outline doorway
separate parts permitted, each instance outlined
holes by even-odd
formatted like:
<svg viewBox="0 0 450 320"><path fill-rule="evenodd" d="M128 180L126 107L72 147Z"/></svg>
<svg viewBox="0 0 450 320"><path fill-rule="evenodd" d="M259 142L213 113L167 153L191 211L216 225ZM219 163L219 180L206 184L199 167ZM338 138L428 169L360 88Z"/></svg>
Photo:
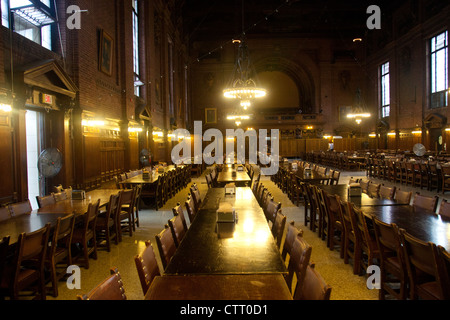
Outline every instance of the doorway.
<svg viewBox="0 0 450 320"><path fill-rule="evenodd" d="M41 181L38 168L38 158L41 151L42 139L41 131L42 125L42 117L41 113L31 110L27 110L26 115L26 138L27 160L27 172L28 194L28 198L30 201L33 209L39 208L35 197L41 195Z"/></svg>
<svg viewBox="0 0 450 320"><path fill-rule="evenodd" d="M441 144L443 143L442 136L442 130L441 128L438 128L434 129L430 129L429 132L429 136L430 142L429 149L438 153L443 150L442 149L443 145Z"/></svg>

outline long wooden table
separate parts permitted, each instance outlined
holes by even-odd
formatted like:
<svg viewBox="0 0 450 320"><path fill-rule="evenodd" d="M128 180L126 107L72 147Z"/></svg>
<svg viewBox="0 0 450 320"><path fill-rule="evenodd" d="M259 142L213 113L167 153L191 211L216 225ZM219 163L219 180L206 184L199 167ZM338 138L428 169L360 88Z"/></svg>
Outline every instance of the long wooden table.
<svg viewBox="0 0 450 320"><path fill-rule="evenodd" d="M282 274L252 274L250 275L206 275L158 276L154 278L150 287L145 296L145 300L292 300L292 296Z"/></svg>
<svg viewBox="0 0 450 320"><path fill-rule="evenodd" d="M374 215L384 222L397 224L399 228L402 228L412 235L424 241L429 241L442 246L448 250L450 250L450 222L442 219L438 214L421 209L416 209L415 207L408 205L399 205L397 206L367 206L362 208L362 211L366 214Z"/></svg>
<svg viewBox="0 0 450 320"><path fill-rule="evenodd" d="M222 274L283 274L287 272L286 268L268 225L264 213L249 187L237 187L235 196L225 196L224 188L210 188L203 201L203 205L195 217L185 236L165 270L165 275ZM216 229L216 212L220 202L228 202L234 207L238 215L238 220L235 225L234 234L229 238L219 238Z"/></svg>
<svg viewBox="0 0 450 320"><path fill-rule="evenodd" d="M244 187L249 183L251 182L251 179L246 170L244 166L244 171L236 171L236 175L233 175L233 171L232 167L224 166L221 172L219 172L217 178L217 182L219 186L224 186L228 183L235 183L236 186Z"/></svg>
<svg viewBox="0 0 450 320"><path fill-rule="evenodd" d="M323 174L319 173L318 171L312 170L308 173L306 172L304 168L299 167L297 170L292 171L295 175L297 179L303 182L312 182L325 181L329 181L332 177L331 175Z"/></svg>
<svg viewBox="0 0 450 320"><path fill-rule="evenodd" d="M29 214L23 214L0 222L0 237L10 235L10 246L16 243L20 234L24 232L27 233L32 232L44 227L48 222L53 227L59 217L63 217L74 212L75 215L83 215L87 210L90 202L94 202L98 199L100 199L100 205L102 206L108 203L111 194L117 193L121 190L115 189L96 189L86 193L86 199L82 200L77 200L73 199L69 200L63 200L51 205L31 211Z"/></svg>
<svg viewBox="0 0 450 320"><path fill-rule="evenodd" d="M375 206L384 206L401 205L394 200L392 200L381 198L371 197L365 193L362 193L361 196L354 196L348 197L348 185L344 184L336 185L329 185L315 184L320 188L330 194L335 194L339 196L343 201L350 201L358 207Z"/></svg>
<svg viewBox="0 0 450 320"><path fill-rule="evenodd" d="M174 170L177 168L173 165L171 165L164 168L164 172L160 173L159 172L155 172L155 173L151 172L150 177L147 179L143 178L143 174L140 174L130 178L124 180L119 182L121 184L127 186L125 185L142 184L152 184L156 182L163 173L166 173L172 170ZM179 166L182 167L184 166Z"/></svg>
<svg viewBox="0 0 450 320"><path fill-rule="evenodd" d="M430 241L441 245L450 251L450 221L442 220L440 216L432 212L421 209L417 209L410 205L402 204L392 200L377 198L373 198L364 193L359 197L348 197L347 190L347 185L316 185L329 193L336 194L340 196L343 200L352 202L365 213L376 216L381 220L387 223L396 223L399 227L404 229L409 233L418 238L424 241Z"/></svg>

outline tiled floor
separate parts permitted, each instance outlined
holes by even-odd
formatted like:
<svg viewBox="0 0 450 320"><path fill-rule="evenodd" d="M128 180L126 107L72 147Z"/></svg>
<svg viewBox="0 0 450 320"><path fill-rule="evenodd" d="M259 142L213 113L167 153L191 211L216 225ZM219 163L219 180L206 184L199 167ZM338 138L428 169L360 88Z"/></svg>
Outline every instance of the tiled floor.
<svg viewBox="0 0 450 320"><path fill-rule="evenodd" d="M141 289L133 257L145 248L144 240L151 240L156 251L155 235L161 231L169 219L173 217L171 209L178 202L184 202L187 196L188 189L187 187L166 203L164 207L157 211L143 208L140 213L140 226L131 237L125 235L122 242L118 245L112 245L112 249L109 253L103 250L99 251L97 260L90 259L90 269L81 268L81 289L68 289L64 280L59 283L59 296L55 298L48 296L49 300L55 299L60 300L74 300L78 294L86 293L108 276L110 267L117 267L121 274L127 298L134 300L142 300L144 295ZM296 226L304 230L304 237L313 247L311 259L316 265L318 271L332 288L331 300L373 300L378 299L378 290L369 290L366 286L366 277L353 275L351 265L345 265L337 250L331 251L327 248L324 241L320 240L318 236L303 225L303 207L296 207L278 187L270 181L269 177L262 177L261 182L269 189L276 200L282 203L283 212L287 217L287 221L294 221ZM351 176L365 176L365 172L343 172L339 183L347 183ZM204 175L192 180L199 185L202 196L206 193L207 187ZM422 194L436 194L426 191L421 189ZM403 189L420 190L408 187L399 186ZM449 199L449 195L441 196ZM381 182L390 185L385 180ZM158 261L160 268L162 264Z"/></svg>

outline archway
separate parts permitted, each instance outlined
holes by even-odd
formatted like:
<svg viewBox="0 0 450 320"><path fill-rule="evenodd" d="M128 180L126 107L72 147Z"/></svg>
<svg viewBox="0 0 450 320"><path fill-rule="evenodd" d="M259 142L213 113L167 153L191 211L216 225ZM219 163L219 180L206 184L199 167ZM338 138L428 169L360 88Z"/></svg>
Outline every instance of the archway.
<svg viewBox="0 0 450 320"><path fill-rule="evenodd" d="M291 109L295 110L300 113L310 114L317 112L316 107L316 92L314 80L310 70L290 60L279 57L268 57L260 60L255 63L255 67L258 79L262 83L265 81L272 85L276 78L283 82L276 84L277 90L283 84L288 86L279 91L285 93L289 90L293 95L288 102L286 97L282 100L291 105L294 103L293 101L298 99L298 105ZM272 76L273 80L268 81ZM294 92L296 87L296 92Z"/></svg>

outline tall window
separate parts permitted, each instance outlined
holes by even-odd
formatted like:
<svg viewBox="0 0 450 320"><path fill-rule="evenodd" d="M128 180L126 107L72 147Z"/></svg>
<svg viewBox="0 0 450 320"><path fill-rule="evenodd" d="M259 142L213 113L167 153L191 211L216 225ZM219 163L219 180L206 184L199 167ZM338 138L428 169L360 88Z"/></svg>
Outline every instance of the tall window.
<svg viewBox="0 0 450 320"><path fill-rule="evenodd" d="M133 62L135 95L140 97L140 91L139 89L142 84L140 80L139 71L140 66L139 55L139 23L138 0L133 0L132 3L133 10L132 15L133 40Z"/></svg>
<svg viewBox="0 0 450 320"><path fill-rule="evenodd" d="M431 93L430 108L436 108L447 106L448 98L447 92L448 88L448 32L446 31L431 39L430 47L431 59Z"/></svg>
<svg viewBox="0 0 450 320"><path fill-rule="evenodd" d="M51 0L1 0L2 18L2 25L8 28L12 27L14 31L52 51L52 39L51 35L52 31L52 26L56 22L54 10L51 4Z"/></svg>
<svg viewBox="0 0 450 320"><path fill-rule="evenodd" d="M389 66L389 62L385 62L387 63L382 64L380 68L381 82L381 101L380 112L381 118L388 117L390 114L390 81Z"/></svg>

